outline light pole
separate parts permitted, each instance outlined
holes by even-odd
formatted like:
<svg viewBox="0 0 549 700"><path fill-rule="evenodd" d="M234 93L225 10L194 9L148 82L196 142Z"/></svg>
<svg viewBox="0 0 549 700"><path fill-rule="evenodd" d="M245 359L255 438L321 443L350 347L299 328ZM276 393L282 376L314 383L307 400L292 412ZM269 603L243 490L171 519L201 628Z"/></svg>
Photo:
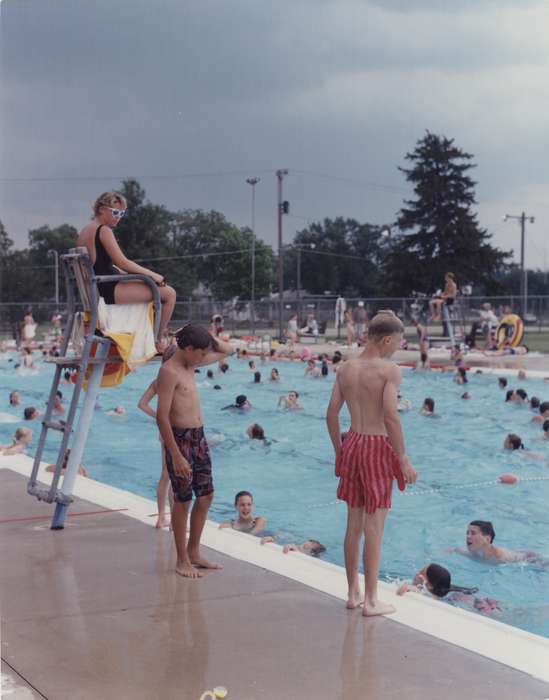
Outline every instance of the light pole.
<svg viewBox="0 0 549 700"><path fill-rule="evenodd" d="M252 188L252 203L251 216L252 226L251 267L251 317L252 335L255 336L255 187L260 181L260 177L251 177L246 179L246 181Z"/></svg>
<svg viewBox="0 0 549 700"><path fill-rule="evenodd" d="M535 217L526 215L523 211L520 216L516 215L510 215L506 214L503 218L504 222L510 219L512 219L520 221L521 231L521 272L520 289L522 313L523 322L527 312L527 285L525 265L525 228L526 220L533 224L535 221Z"/></svg>
<svg viewBox="0 0 549 700"><path fill-rule="evenodd" d="M283 243L282 220L283 213L288 213L289 208L288 202L283 202L282 195L282 185L284 176L288 174L288 169L280 169L276 171L276 176L278 181L277 192L278 236L278 282L279 304L278 314L279 338L281 341L283 338L283 291L284 287L283 264Z"/></svg>
<svg viewBox="0 0 549 700"><path fill-rule="evenodd" d="M297 271L296 290L297 302L298 316L301 321L301 252L305 249L309 249L313 250L317 247L315 243L311 243L307 245L300 245L294 246L297 251Z"/></svg>
<svg viewBox="0 0 549 700"><path fill-rule="evenodd" d="M59 304L59 288L58 265L58 252L53 249L48 250L48 255L53 254L54 258L55 266L55 295L56 311L58 310Z"/></svg>

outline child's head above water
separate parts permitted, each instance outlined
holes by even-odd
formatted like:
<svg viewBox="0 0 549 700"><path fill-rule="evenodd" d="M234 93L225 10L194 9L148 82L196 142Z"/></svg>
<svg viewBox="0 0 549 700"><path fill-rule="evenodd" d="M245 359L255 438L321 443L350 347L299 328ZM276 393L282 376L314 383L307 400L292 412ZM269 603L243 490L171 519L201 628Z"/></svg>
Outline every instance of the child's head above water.
<svg viewBox="0 0 549 700"><path fill-rule="evenodd" d="M253 498L252 494L248 491L239 491L235 496L234 505L240 516L245 518L250 516L252 512L253 504Z"/></svg>
<svg viewBox="0 0 549 700"><path fill-rule="evenodd" d="M528 401L528 397L527 393L524 389L520 388L515 391L515 397L519 397L522 402Z"/></svg>
<svg viewBox="0 0 549 700"><path fill-rule="evenodd" d="M513 399L515 392L513 389L509 389L508 391L507 389L506 395L505 402L509 402Z"/></svg>
<svg viewBox="0 0 549 700"><path fill-rule="evenodd" d="M310 539L303 543L302 547L303 551L313 556L317 557L322 553L326 551L326 547L318 541L313 539Z"/></svg>
<svg viewBox="0 0 549 700"><path fill-rule="evenodd" d="M532 396L530 399L530 407L532 410L539 409L540 405L540 399L536 396Z"/></svg>
<svg viewBox="0 0 549 700"><path fill-rule="evenodd" d="M513 450L524 449L524 445L519 435L512 433L507 435L504 441L504 448L509 450Z"/></svg>
<svg viewBox="0 0 549 700"><path fill-rule="evenodd" d="M539 408L539 414L545 417L549 417L549 402L545 401L540 403Z"/></svg>
<svg viewBox="0 0 549 700"><path fill-rule="evenodd" d="M32 439L32 431L28 428L18 428L15 432L14 437L15 441L21 443L27 444L27 445L31 443Z"/></svg>
<svg viewBox="0 0 549 700"><path fill-rule="evenodd" d="M250 439L265 440L264 429L258 423L254 423L247 428L246 432Z"/></svg>
<svg viewBox="0 0 549 700"><path fill-rule="evenodd" d="M491 544L495 538L495 531L491 522L490 521L474 520L469 523L466 534L466 544L469 551L477 551L487 544Z"/></svg>
<svg viewBox="0 0 549 700"><path fill-rule="evenodd" d="M503 389L507 387L508 382L507 378L503 377L499 377L498 380L498 386Z"/></svg>
<svg viewBox="0 0 549 700"><path fill-rule="evenodd" d="M429 398L425 398L422 406L422 410L432 413L434 413L435 405L434 399L427 397Z"/></svg>

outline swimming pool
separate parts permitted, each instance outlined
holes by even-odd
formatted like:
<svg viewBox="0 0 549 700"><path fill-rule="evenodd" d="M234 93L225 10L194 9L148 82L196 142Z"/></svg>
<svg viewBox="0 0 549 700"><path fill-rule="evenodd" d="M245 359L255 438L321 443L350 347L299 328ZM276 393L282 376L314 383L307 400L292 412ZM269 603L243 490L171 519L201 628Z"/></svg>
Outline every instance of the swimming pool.
<svg viewBox="0 0 549 700"><path fill-rule="evenodd" d="M549 443L539 440L541 429L532 423L529 408L504 405L504 395L493 376L470 374L471 401L459 399L465 388L453 384L451 374L404 372L402 393L413 402L413 410L401 416L409 455L419 474L418 486L402 495L395 490L392 511L387 521L382 562L383 579L408 578L427 562L435 561L449 567L455 584L479 586L479 595L497 597L504 608L500 620L549 637L549 569L521 564L492 565L480 563L447 551L454 546L463 546L467 522L474 519L491 519L497 532L496 543L510 548L534 550L549 557L547 504L549 495L549 476ZM302 363L257 363L265 381L256 386L245 361L231 360L229 372L223 376L214 365L215 380L206 380L206 367L197 375L208 435L214 437L212 450L216 494L209 517L219 521L232 517L234 493L245 488L254 494L255 512L266 517L268 530L277 534L283 542L318 538L327 548L324 558L342 565L342 542L346 514L345 505L336 500L331 445L325 427L324 416L334 377L315 379L304 377ZM158 365L150 365L129 376L122 387L102 391L83 461L91 477L152 499L160 469L159 444L154 422L136 408L137 400L156 373ZM23 407L32 404L43 410L53 369L43 366L37 375L19 376L6 357L0 360L0 413L21 416ZM529 449L545 456L542 461L502 450L503 437L509 432L518 432ZM276 410L278 396L296 388L305 410L299 413ZM510 379L510 386L522 386L532 395L549 398L549 386L540 380L529 379L519 383ZM240 393L247 394L254 407L245 413L219 410ZM251 422L260 422L272 444L268 446L248 439L244 431ZM416 413L426 395L435 398L438 418L423 418ZM521 478L514 487L495 483L498 475L511 471ZM0 443L9 441L17 424L0 422ZM8 406L8 392L16 387L21 392L22 404L17 410ZM127 415L112 417L104 413L119 403L125 406ZM280 370L281 382L270 383L267 376L274 365ZM54 459L54 440L44 456ZM348 416L342 412L342 426L348 425ZM72 386L63 386L62 390L68 397ZM36 441L40 425L33 423ZM222 391L215 391L212 384L221 384Z"/></svg>

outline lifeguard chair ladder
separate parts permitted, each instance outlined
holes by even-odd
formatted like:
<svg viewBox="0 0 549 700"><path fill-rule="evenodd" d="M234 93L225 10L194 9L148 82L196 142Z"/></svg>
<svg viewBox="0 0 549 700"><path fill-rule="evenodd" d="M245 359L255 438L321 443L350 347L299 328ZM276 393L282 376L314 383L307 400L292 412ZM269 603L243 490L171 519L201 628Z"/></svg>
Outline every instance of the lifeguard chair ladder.
<svg viewBox="0 0 549 700"><path fill-rule="evenodd" d="M154 336L158 338L160 315L160 296L157 286L149 276L138 274L126 274L103 276L96 276L86 247L72 248L61 259L65 279L68 316L60 348L60 356L48 361L56 366L30 478L27 487L27 492L43 501L56 504L51 529L63 529L67 510L73 500L72 493L91 423L101 381L106 364L114 359L108 357L111 340L103 336L97 331L98 305L100 297L97 284L101 282L127 282L141 280L151 288L154 311ZM62 432L62 438L50 488L45 488L38 483L37 476L49 430ZM53 417L54 400L59 387L61 376L66 369L74 369L77 373L73 394L65 421ZM69 347L76 325L83 323L82 312L87 312L89 319L84 335L82 350L78 355L69 355ZM67 450L72 437L72 445L61 487L58 486ZM86 380L87 384L76 428L73 432L73 425L76 420L80 395Z"/></svg>

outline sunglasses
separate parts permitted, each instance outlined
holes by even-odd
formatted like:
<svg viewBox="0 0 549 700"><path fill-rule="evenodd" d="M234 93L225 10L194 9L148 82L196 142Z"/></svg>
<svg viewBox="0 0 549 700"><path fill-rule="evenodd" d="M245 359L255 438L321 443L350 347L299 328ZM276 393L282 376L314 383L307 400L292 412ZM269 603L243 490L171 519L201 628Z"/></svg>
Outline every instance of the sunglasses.
<svg viewBox="0 0 549 700"><path fill-rule="evenodd" d="M113 208L108 207L114 217L121 218L126 214L126 210L115 209Z"/></svg>

